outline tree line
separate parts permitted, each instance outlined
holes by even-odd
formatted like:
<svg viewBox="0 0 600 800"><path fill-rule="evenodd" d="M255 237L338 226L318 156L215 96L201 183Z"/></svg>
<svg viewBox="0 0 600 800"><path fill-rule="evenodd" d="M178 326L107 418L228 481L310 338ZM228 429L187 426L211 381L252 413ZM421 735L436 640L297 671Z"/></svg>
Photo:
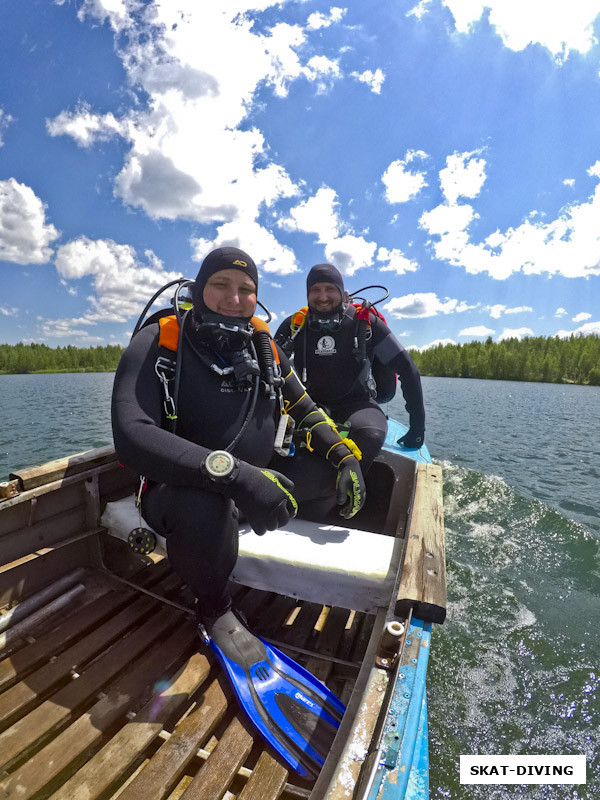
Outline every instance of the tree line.
<svg viewBox="0 0 600 800"><path fill-rule="evenodd" d="M475 341L464 344L452 344L440 345L423 351L411 350L411 355L423 376L456 377L522 381L600 385L600 337L596 335L563 338L527 337L521 340L514 338L494 343L490 337L485 342ZM85 348L69 346L53 348L43 344L18 344L14 345L0 344L0 373L17 374L40 372L115 371L124 349L120 344Z"/></svg>
<svg viewBox="0 0 600 800"><path fill-rule="evenodd" d="M22 374L36 372L77 372L90 371L95 372L112 371L116 369L124 348L118 345L112 345L84 348L80 348L70 345L63 347L51 348L44 344L27 344L19 343L15 345L0 344L0 373L13 374Z"/></svg>
<svg viewBox="0 0 600 800"><path fill-rule="evenodd" d="M557 383L600 385L600 337L596 335L573 335L566 339L551 337L527 337L520 340L513 338L494 343L490 336L485 342L475 341L463 344L451 344L441 345L422 351L411 350L411 355L423 376L455 377Z"/></svg>

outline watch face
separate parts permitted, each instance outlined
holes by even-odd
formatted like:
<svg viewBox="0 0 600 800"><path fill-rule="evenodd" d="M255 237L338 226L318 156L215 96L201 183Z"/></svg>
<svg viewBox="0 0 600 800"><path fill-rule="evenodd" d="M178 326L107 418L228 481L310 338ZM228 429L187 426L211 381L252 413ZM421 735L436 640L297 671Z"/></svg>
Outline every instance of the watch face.
<svg viewBox="0 0 600 800"><path fill-rule="evenodd" d="M207 456L205 464L207 472L212 476L216 478L225 477L231 473L234 465L234 460L230 453L223 451L214 451Z"/></svg>

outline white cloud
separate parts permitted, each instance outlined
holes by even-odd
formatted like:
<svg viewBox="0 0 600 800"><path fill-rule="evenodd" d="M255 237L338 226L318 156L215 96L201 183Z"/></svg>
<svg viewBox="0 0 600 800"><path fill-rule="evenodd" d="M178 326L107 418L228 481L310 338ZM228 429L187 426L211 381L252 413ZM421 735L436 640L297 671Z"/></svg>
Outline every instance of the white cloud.
<svg viewBox="0 0 600 800"><path fill-rule="evenodd" d="M523 328L512 329L506 328L498 338L497 341L499 342L507 339L514 338L521 339L525 336L533 336L533 332L530 328L522 327Z"/></svg>
<svg viewBox="0 0 600 800"><path fill-rule="evenodd" d="M464 301L460 301L448 297L441 301L436 294L431 292L410 294L389 300L383 307L392 316L396 318L410 317L415 318L423 318L435 316L439 314L460 313L476 307L467 305Z"/></svg>
<svg viewBox="0 0 600 800"><path fill-rule="evenodd" d="M324 56L313 56L307 63L302 72L306 79L317 84L317 93L322 94L330 91L335 81L341 79L342 75L338 60L332 60Z"/></svg>
<svg viewBox="0 0 600 800"><path fill-rule="evenodd" d="M573 179L565 179L564 181L563 179L563 184L572 188L574 186L575 182L575 180Z"/></svg>
<svg viewBox="0 0 600 800"><path fill-rule="evenodd" d="M135 249L128 245L120 245L111 240L90 240L84 236L60 247L55 258L55 264L59 274L64 280L73 280L92 275L96 297L87 297L91 308L76 321L71 320L69 324L92 325L100 321L122 322L140 313L147 300L164 284L179 277L179 273L165 271L160 261L151 250L144 253L145 264L137 255Z"/></svg>
<svg viewBox="0 0 600 800"><path fill-rule="evenodd" d="M97 141L106 141L116 135L125 135L127 131L127 126L125 122L119 122L111 112L103 115L93 113L88 105L83 102L74 112L62 111L53 120L46 120L46 129L51 136L67 135L72 137L81 147L89 147Z"/></svg>
<svg viewBox="0 0 600 800"><path fill-rule="evenodd" d="M340 21L348 10L337 7L331 7L328 15L319 12L315 12L308 17L307 23L307 27L314 30L330 26L332 24Z"/></svg>
<svg viewBox="0 0 600 800"><path fill-rule="evenodd" d="M31 188L12 179L0 181L0 260L24 265L29 264L43 264L48 262L53 254L50 245L59 237L59 233L52 223L47 223L45 216L46 206L35 194Z"/></svg>
<svg viewBox="0 0 600 800"><path fill-rule="evenodd" d="M568 313L565 308L560 307L558 308L557 308L554 316L556 317L560 317L564 316Z"/></svg>
<svg viewBox="0 0 600 800"><path fill-rule="evenodd" d="M299 231L317 234L319 242L323 242L335 238L340 227L339 210L339 205L336 192L331 187L323 186L314 195L291 209L288 218L280 220L279 225L288 231Z"/></svg>
<svg viewBox="0 0 600 800"><path fill-rule="evenodd" d="M13 117L1 108L0 109L0 147L2 147L4 143L3 138L4 133L10 124L13 120Z"/></svg>
<svg viewBox="0 0 600 800"><path fill-rule="evenodd" d="M150 218L187 219L210 225L236 223L246 230L258 224L264 209L299 192L283 167L270 159L261 131L247 123L257 89L269 85L278 96L285 96L292 81L309 80L321 93L344 76L338 63L315 50L311 36L317 44L328 32L314 32L340 22L346 10L332 6L328 14L311 15L308 26L277 23L260 31L254 22L255 13L280 6L275 0L226 0L216 3L199 3L195 0L173 0L167 3L133 3L128 0L85 0L78 16L109 23L116 35L116 46L133 91L141 100L124 114L97 114L84 103L73 111L65 110L46 124L51 135L67 134L83 147L118 133L129 148L115 183L115 193L130 206L142 209ZM281 251L271 235L270 264ZM205 239L227 235L213 230Z"/></svg>
<svg viewBox="0 0 600 800"><path fill-rule="evenodd" d="M351 75L361 82L365 83L370 86L372 92L376 94L380 94L382 85L385 79L385 75L381 69L377 68L374 72L371 70L366 70L361 73L357 71L352 72Z"/></svg>
<svg viewBox="0 0 600 800"><path fill-rule="evenodd" d="M514 314L518 313L531 312L533 311L532 307L526 306L522 306L509 308L501 304L487 305L484 310L489 310L491 318L498 319L503 315Z"/></svg>
<svg viewBox="0 0 600 800"><path fill-rule="evenodd" d="M461 330L458 335L462 336L485 337L493 335L495 332L494 330L484 326L475 326L467 328Z"/></svg>
<svg viewBox="0 0 600 800"><path fill-rule="evenodd" d="M600 336L600 321L595 322L590 322L583 325L572 331L562 330L558 331L554 336L561 338L568 338L572 335L578 335L582 336L591 335L595 335Z"/></svg>
<svg viewBox="0 0 600 800"><path fill-rule="evenodd" d="M325 243L325 254L327 261L333 263L344 275L352 275L359 269L371 265L373 261L377 247L376 243L367 241L364 237L351 234L346 234Z"/></svg>
<svg viewBox="0 0 600 800"><path fill-rule="evenodd" d="M517 272L528 274L559 274L565 277L583 277L600 274L600 230L597 221L600 216L600 182L589 201L566 207L556 219L549 222L536 221L534 213L521 224L504 232L496 231L478 244L470 242L469 225L478 215L470 204L454 205L443 204L423 214L419 225L431 235L440 238L432 243L436 258L464 268L471 274L487 272L495 279L504 279ZM600 160L586 171L594 177L600 177Z"/></svg>
<svg viewBox="0 0 600 800"><path fill-rule="evenodd" d="M388 262L386 266L381 267L381 272L392 271L399 275L404 274L407 272L416 271L419 267L418 263L407 258L400 249L395 249L389 250L384 247L379 247L377 254L377 261Z"/></svg>
<svg viewBox="0 0 600 800"><path fill-rule="evenodd" d="M574 322L582 322L591 318L592 314L585 312L580 312L580 313L573 317L572 320Z"/></svg>
<svg viewBox="0 0 600 800"><path fill-rule="evenodd" d="M449 337L444 339L440 339L434 340L426 345L420 346L412 345L406 348L409 350L416 350L422 352L426 350L440 346L453 345L457 344L457 342Z"/></svg>
<svg viewBox="0 0 600 800"><path fill-rule="evenodd" d="M419 19L425 16L429 11L429 7L431 3L431 0L421 0L418 4L407 12L406 16L414 16Z"/></svg>
<svg viewBox="0 0 600 800"><path fill-rule="evenodd" d="M593 27L594 22L600 13L596 0L575 0L571 3L549 3L541 0L487 0L441 0L452 13L457 31L461 33L468 33L472 25L489 13L489 24L493 26L507 48L518 52L534 42L549 49L557 63L563 63L572 51L587 53L597 42ZM420 18L427 10L428 0L422 0L411 12Z"/></svg>
<svg viewBox="0 0 600 800"><path fill-rule="evenodd" d="M452 205L456 203L459 197L475 198L479 193L486 179L485 170L486 160L477 157L481 151L454 153L446 158L446 167L439 172L441 188L448 203Z"/></svg>
<svg viewBox="0 0 600 800"><path fill-rule="evenodd" d="M391 163L382 176L382 182L386 185L385 196L389 203L397 203L406 202L416 196L427 184L424 172L407 170L408 165L415 161L422 161L428 157L426 153L422 151L408 150L403 160L399 159Z"/></svg>
<svg viewBox="0 0 600 800"><path fill-rule="evenodd" d="M288 217L279 221L279 226L288 231L297 231L316 234L319 242L324 245L326 259L335 265L344 275L352 275L359 269L372 264L377 248L376 243L368 241L362 236L356 235L347 224L342 221L339 214L339 205L336 192L329 187L320 187L316 194L291 209Z"/></svg>
<svg viewBox="0 0 600 800"><path fill-rule="evenodd" d="M8 307L0 306L0 314L4 315L5 316L16 316L18 312L18 308L13 307L9 308Z"/></svg>
<svg viewBox="0 0 600 800"><path fill-rule="evenodd" d="M89 333L84 326L94 325L96 321L91 321L85 317L70 319L66 318L60 319L41 319L40 324L41 342L50 338L68 338L71 343L75 341L86 346L91 346L105 342L105 337L95 336Z"/></svg>
<svg viewBox="0 0 600 800"><path fill-rule="evenodd" d="M238 221L221 225L217 230L215 237L211 239L195 238L191 240L194 251L193 260L201 261L208 252L218 247L227 246L234 246L244 250L250 254L259 268L269 273L288 274L298 271L295 256L292 250L279 242L269 230L253 221Z"/></svg>

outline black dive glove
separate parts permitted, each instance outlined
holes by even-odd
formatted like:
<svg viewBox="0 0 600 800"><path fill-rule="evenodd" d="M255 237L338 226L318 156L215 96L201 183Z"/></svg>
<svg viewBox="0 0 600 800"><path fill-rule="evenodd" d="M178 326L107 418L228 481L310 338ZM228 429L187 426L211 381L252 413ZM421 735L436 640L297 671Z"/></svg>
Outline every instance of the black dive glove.
<svg viewBox="0 0 600 800"><path fill-rule="evenodd" d="M285 525L291 518L295 517L298 509L297 503L291 492L294 487L294 483L282 474L273 470L259 468L246 462L239 461L239 472L233 482L227 487L225 494L232 498L238 508L247 519L256 534L263 535L268 530L274 530Z"/></svg>
<svg viewBox="0 0 600 800"><path fill-rule="evenodd" d="M366 489L362 473L359 462L355 457L347 457L343 459L338 468L336 496L336 501L339 508L339 512L342 517L349 519L355 515L362 507L366 498Z"/></svg>
<svg viewBox="0 0 600 800"><path fill-rule="evenodd" d="M411 449L418 449L424 444L424 429L416 429L411 427L404 436L397 440L397 443L402 445L406 448Z"/></svg>

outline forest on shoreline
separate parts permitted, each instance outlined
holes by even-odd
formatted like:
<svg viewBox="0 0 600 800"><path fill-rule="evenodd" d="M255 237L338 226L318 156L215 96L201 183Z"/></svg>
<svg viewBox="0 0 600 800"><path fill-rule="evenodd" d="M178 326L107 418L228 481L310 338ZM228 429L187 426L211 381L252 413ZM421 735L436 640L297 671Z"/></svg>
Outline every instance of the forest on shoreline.
<svg viewBox="0 0 600 800"><path fill-rule="evenodd" d="M115 371L124 349L121 345L112 345L84 348L80 348L70 345L63 347L52 348L44 344L33 343L29 344L19 343L15 345L0 344L0 374L19 374L65 372L98 372Z"/></svg>
<svg viewBox="0 0 600 800"><path fill-rule="evenodd" d="M567 339L555 337L526 337L521 340L512 338L497 342L488 337L486 341L473 341L468 343L439 345L421 352L413 350L409 351L423 376L454 377L552 383L567 383L600 386L600 337L596 335L580 336L573 335Z"/></svg>
<svg viewBox="0 0 600 800"><path fill-rule="evenodd" d="M600 386L600 337L596 335L561 338L553 337L527 337L520 340L514 338L495 343L490 337L485 341L474 341L464 344L441 344L423 351L411 350L411 354L422 375L434 377L452 377L593 385ZM115 371L124 349L120 344L85 348L70 346L52 348L44 344L19 344L14 345L0 344L0 374L18 374L60 372L92 372Z"/></svg>

